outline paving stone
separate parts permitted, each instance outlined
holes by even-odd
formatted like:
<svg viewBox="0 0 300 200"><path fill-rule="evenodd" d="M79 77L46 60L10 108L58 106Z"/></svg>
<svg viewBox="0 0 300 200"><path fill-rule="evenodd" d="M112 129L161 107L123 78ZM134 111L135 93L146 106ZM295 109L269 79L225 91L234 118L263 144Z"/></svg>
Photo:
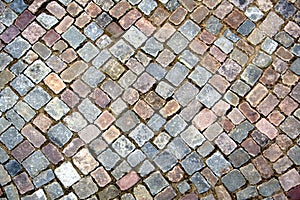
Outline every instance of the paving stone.
<svg viewBox="0 0 300 200"><path fill-rule="evenodd" d="M205 192L209 190L210 189L210 185L209 184L202 175L198 172L194 174L190 179L192 183L196 186L197 190L200 194Z"/></svg>
<svg viewBox="0 0 300 200"><path fill-rule="evenodd" d="M93 181L91 177L85 177L87 178L82 178L79 182L73 185L72 187L77 195L78 195L80 199L84 199L90 196L95 193L98 189L96 184Z"/></svg>
<svg viewBox="0 0 300 200"><path fill-rule="evenodd" d="M194 152L193 152L187 156L184 160L182 160L181 164L184 169L185 170L187 174L191 175L197 171L203 168L204 166L204 164L201 158L198 153Z"/></svg>
<svg viewBox="0 0 300 200"><path fill-rule="evenodd" d="M251 65L248 65L246 69L243 72L241 76L242 79L246 81L246 82L252 86L257 82L262 73L262 70L255 66L255 65L249 64Z"/></svg>
<svg viewBox="0 0 300 200"><path fill-rule="evenodd" d="M17 188L13 184L9 184L11 185L8 185L3 188L5 193L6 193L7 198L10 199L16 199L20 198L18 192Z"/></svg>
<svg viewBox="0 0 300 200"><path fill-rule="evenodd" d="M287 154L292 161L296 164L298 165L300 163L300 159L299 155L300 149L298 146L295 146L291 148L287 153Z"/></svg>
<svg viewBox="0 0 300 200"><path fill-rule="evenodd" d="M157 64L152 63L147 67L146 71L155 78L155 79L160 80L165 76L166 72L166 70L159 65Z"/></svg>
<svg viewBox="0 0 300 200"><path fill-rule="evenodd" d="M269 12L268 16L265 19L260 25L259 28L269 36L274 36L279 29L283 23L284 22L277 14L273 12ZM270 23L271 25L272 23L276 23L276 26L274 26L270 27Z"/></svg>
<svg viewBox="0 0 300 200"><path fill-rule="evenodd" d="M95 180L97 184L101 187L103 187L108 184L111 180L110 176L109 175L103 167L100 167L98 168L91 173L91 175Z"/></svg>
<svg viewBox="0 0 300 200"><path fill-rule="evenodd" d="M149 54L154 57L156 57L157 56L159 52L163 50L163 45L154 38L152 37L148 39L145 44L142 48L142 49L145 53Z"/></svg>
<svg viewBox="0 0 300 200"><path fill-rule="evenodd" d="M97 107L97 106L93 104L90 100L86 99L81 102L81 103L78 107L79 110L83 115L90 123L95 121L98 116L99 116L101 112Z"/></svg>
<svg viewBox="0 0 300 200"><path fill-rule="evenodd" d="M178 189L181 194L185 194L189 189L190 191L190 185L186 182L188 181L183 181L181 182L177 185L177 187Z"/></svg>
<svg viewBox="0 0 300 200"><path fill-rule="evenodd" d="M128 111L123 114L122 114L120 118L116 120L116 126L120 128L122 131L127 132L135 127L139 122L139 120L135 113L131 111Z"/></svg>
<svg viewBox="0 0 300 200"><path fill-rule="evenodd" d="M243 122L237 126L230 132L229 136L237 142L240 143L246 138L247 138L248 135L250 131L254 129L254 126L250 123L247 121L245 121Z"/></svg>
<svg viewBox="0 0 300 200"><path fill-rule="evenodd" d="M73 26L71 26L63 35L62 33L62 38L64 39L75 49L87 38L82 34L81 34L77 28Z"/></svg>
<svg viewBox="0 0 300 200"><path fill-rule="evenodd" d="M266 197L270 196L274 194L280 190L281 189L278 181L274 178L273 178L267 182L264 183L258 186L259 193L263 196Z"/></svg>
<svg viewBox="0 0 300 200"><path fill-rule="evenodd" d="M214 35L217 35L221 30L223 26L220 22L221 21L217 18L213 16L210 16L208 20L206 22L206 27L207 31Z"/></svg>
<svg viewBox="0 0 300 200"><path fill-rule="evenodd" d="M36 18L37 20L44 28L49 29L54 26L54 25L58 23L58 21L54 16L46 14L47 13L43 13L41 14Z"/></svg>
<svg viewBox="0 0 300 200"><path fill-rule="evenodd" d="M153 85L156 82L154 78L147 73L146 72L142 74L136 81L133 85L133 87L140 91L140 92L145 93L150 90L150 89Z"/></svg>
<svg viewBox="0 0 300 200"><path fill-rule="evenodd" d="M168 186L168 183L159 172L154 172L144 181L149 188L152 195L154 195L161 191L163 189Z"/></svg>
<svg viewBox="0 0 300 200"><path fill-rule="evenodd" d="M17 14L10 9L11 8L6 7L6 8L2 10L2 15L0 19L0 20L4 25L9 26L10 26L17 17Z"/></svg>
<svg viewBox="0 0 300 200"><path fill-rule="evenodd" d="M146 125L142 124L140 124L128 135L141 147L150 139L154 136L154 134Z"/></svg>
<svg viewBox="0 0 300 200"><path fill-rule="evenodd" d="M125 157L131 152L135 149L135 146L131 143L129 139L124 136L122 136L118 138L112 145L112 146L117 153L122 157Z"/></svg>
<svg viewBox="0 0 300 200"><path fill-rule="evenodd" d="M222 181L227 189L232 192L238 189L247 183L243 176L239 170L233 169L235 170L233 170L227 174L222 178Z"/></svg>
<svg viewBox="0 0 300 200"><path fill-rule="evenodd" d="M185 49L188 44L188 40L181 34L182 33L176 32L169 40L167 43L168 46L173 50L175 54L179 54L180 53Z"/></svg>
<svg viewBox="0 0 300 200"><path fill-rule="evenodd" d="M36 176L43 170L47 168L50 163L49 162L42 152L38 150L39 151L36 151L23 161L22 164L31 177L35 177Z"/></svg>
<svg viewBox="0 0 300 200"><path fill-rule="evenodd" d="M88 62L92 60L99 52L99 51L94 45L89 42L85 44L82 48L77 51L78 55L86 62Z"/></svg>
<svg viewBox="0 0 300 200"><path fill-rule="evenodd" d="M200 27L190 20L186 21L179 29L179 30L187 39L191 41L199 32L200 31Z"/></svg>
<svg viewBox="0 0 300 200"><path fill-rule="evenodd" d="M62 102L58 97L54 98L46 105L45 110L53 119L58 120L60 119L70 110L67 105Z"/></svg>
<svg viewBox="0 0 300 200"><path fill-rule="evenodd" d="M149 174L155 170L155 167L151 164L149 160L145 160L140 166L139 171L138 171L141 176L144 177Z"/></svg>
<svg viewBox="0 0 300 200"><path fill-rule="evenodd" d="M39 188L44 185L48 183L55 178L54 174L51 169L47 170L42 172L37 176L33 179L33 182L36 187Z"/></svg>
<svg viewBox="0 0 300 200"><path fill-rule="evenodd" d="M75 183L80 180L80 176L79 175L73 166L70 162L63 162L59 167L54 170L55 174L60 181L61 181L65 188L66 186L67 188L71 186Z"/></svg>
<svg viewBox="0 0 300 200"><path fill-rule="evenodd" d="M200 66L196 66L195 70L187 77L190 79L194 82L200 87L204 86L206 82L207 82L212 75L211 74L211 73L204 68Z"/></svg>
<svg viewBox="0 0 300 200"><path fill-rule="evenodd" d="M25 54L25 53L30 47L29 43L20 36L19 36L12 41L14 42L9 43L5 48L5 50L15 58L19 58L23 55ZM6 58L6 62L9 62L10 59Z"/></svg>
<svg viewBox="0 0 300 200"><path fill-rule="evenodd" d="M10 160L5 166L6 171L8 172L10 176L14 176L20 172L22 168L22 166L15 160Z"/></svg>
<svg viewBox="0 0 300 200"><path fill-rule="evenodd" d="M227 161L219 151L218 151L215 153L206 160L206 163L211 170L219 177L223 175L228 173L232 168L231 164Z"/></svg>
<svg viewBox="0 0 300 200"><path fill-rule="evenodd" d="M112 172L113 177L117 180L119 180L128 173L130 172L131 168L129 164L125 161L122 161Z"/></svg>
<svg viewBox="0 0 300 200"><path fill-rule="evenodd" d="M60 147L61 147L69 141L73 134L72 133L66 126L61 123L59 123L49 129L48 134L50 140Z"/></svg>
<svg viewBox="0 0 300 200"><path fill-rule="evenodd" d="M34 83L38 83L51 71L41 60L37 60L25 70L24 74L30 78Z"/></svg>
<svg viewBox="0 0 300 200"><path fill-rule="evenodd" d="M24 172L14 177L13 180L19 190L21 194L23 194L34 189L34 186L30 180L26 172Z"/></svg>
<svg viewBox="0 0 300 200"><path fill-rule="evenodd" d="M128 41L132 46L133 44L133 47L137 48L141 46L147 39L147 37L138 29L134 26L132 26L123 36L124 39Z"/></svg>
<svg viewBox="0 0 300 200"><path fill-rule="evenodd" d="M116 99L110 106L110 108L112 112L114 115L118 115L121 114L124 110L128 108L127 104L120 98ZM113 120L116 120L112 117L109 117Z"/></svg>
<svg viewBox="0 0 300 200"><path fill-rule="evenodd" d="M114 45L109 49L111 53L123 63L129 59L133 54L133 50L131 46L128 45L125 41L121 39Z"/></svg>
<svg viewBox="0 0 300 200"><path fill-rule="evenodd" d="M210 84L206 84L200 91L196 98L203 104L207 107L210 108L221 98L221 96Z"/></svg>
<svg viewBox="0 0 300 200"><path fill-rule="evenodd" d="M236 150L229 156L230 163L231 162L232 163L234 167L239 167L243 165L245 163L250 159L250 157L247 153L247 152L240 148Z"/></svg>
<svg viewBox="0 0 300 200"><path fill-rule="evenodd" d="M48 160L54 164L57 164L64 159L62 155L58 150L53 144L50 144L46 145L46 146L42 148L42 151L48 159Z"/></svg>
<svg viewBox="0 0 300 200"><path fill-rule="evenodd" d="M177 159L181 159L187 155L191 151L190 149L184 142L181 138L177 137L171 141L168 145L167 148L168 152L169 152L174 155Z"/></svg>
<svg viewBox="0 0 300 200"><path fill-rule="evenodd" d="M261 10L260 10L255 6L251 7L248 7L245 12L245 15L250 19L255 22L259 21L263 16L264 15L262 11L261 13Z"/></svg>
<svg viewBox="0 0 300 200"><path fill-rule="evenodd" d="M262 179L259 173L256 169L253 164L249 163L251 164L249 164L245 166L240 168L240 170L244 176L249 182L251 184L255 184L261 181Z"/></svg>
<svg viewBox="0 0 300 200"><path fill-rule="evenodd" d="M22 142L23 138L23 136L19 133L20 132L13 127L11 127L5 131L0 137L0 141L10 150L11 150L15 147L20 143Z"/></svg>
<svg viewBox="0 0 300 200"><path fill-rule="evenodd" d="M60 197L64 194L63 190L58 182L54 182L50 184L49 183L46 187L45 185L45 191L47 195L48 195L50 199L55 199Z"/></svg>
<svg viewBox="0 0 300 200"><path fill-rule="evenodd" d="M114 153L112 150L108 149L107 150L100 154L97 158L100 162L105 168L105 169L109 170L114 169L112 168L116 165L120 158L118 155L119 154Z"/></svg>

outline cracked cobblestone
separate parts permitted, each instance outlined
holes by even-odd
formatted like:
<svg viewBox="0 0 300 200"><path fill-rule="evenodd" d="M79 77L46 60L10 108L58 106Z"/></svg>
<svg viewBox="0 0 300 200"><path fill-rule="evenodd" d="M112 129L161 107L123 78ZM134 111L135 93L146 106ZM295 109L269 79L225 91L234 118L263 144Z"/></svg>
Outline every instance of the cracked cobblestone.
<svg viewBox="0 0 300 200"><path fill-rule="evenodd" d="M163 200L174 199L186 200L243 199L300 199L300 177L299 173L300 157L300 86L299 82L300 68L300 10L300 0L215 0L57 0L1 0L0 5L0 200L58 199L62 200L79 199Z"/></svg>

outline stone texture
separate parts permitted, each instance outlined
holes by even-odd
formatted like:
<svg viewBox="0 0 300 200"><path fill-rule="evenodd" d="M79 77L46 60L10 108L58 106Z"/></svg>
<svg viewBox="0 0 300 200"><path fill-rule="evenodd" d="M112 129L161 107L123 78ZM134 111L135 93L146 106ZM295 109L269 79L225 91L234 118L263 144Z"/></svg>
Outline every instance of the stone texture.
<svg viewBox="0 0 300 200"><path fill-rule="evenodd" d="M189 200L238 199L299 199L299 174L300 156L299 123L300 118L299 49L300 0L243 0L202 0L74 0L45 1L5 0L0 3L0 184L0 199L52 199L71 200L80 199L162 200L175 199Z"/></svg>

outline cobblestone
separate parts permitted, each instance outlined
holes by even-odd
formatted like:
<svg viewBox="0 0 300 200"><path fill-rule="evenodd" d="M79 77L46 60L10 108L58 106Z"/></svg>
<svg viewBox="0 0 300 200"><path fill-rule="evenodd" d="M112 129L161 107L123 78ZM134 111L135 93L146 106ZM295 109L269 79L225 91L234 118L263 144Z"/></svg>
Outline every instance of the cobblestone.
<svg viewBox="0 0 300 200"><path fill-rule="evenodd" d="M72 0L45 1L4 0L0 5L0 125L0 199L89 199L155 200L178 199L186 200L239 199L298 199L300 154L299 141L300 100L299 83L299 1L248 0L244 1L230 0L225 1L165 0Z"/></svg>

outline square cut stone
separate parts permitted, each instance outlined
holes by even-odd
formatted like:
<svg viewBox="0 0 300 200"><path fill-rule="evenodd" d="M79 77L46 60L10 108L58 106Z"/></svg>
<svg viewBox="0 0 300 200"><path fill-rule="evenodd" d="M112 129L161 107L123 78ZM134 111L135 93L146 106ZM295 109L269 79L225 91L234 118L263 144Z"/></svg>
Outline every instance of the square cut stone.
<svg viewBox="0 0 300 200"><path fill-rule="evenodd" d="M168 73L167 72L166 79L169 81L174 85L177 86L185 79L189 72L188 68L187 68L183 65L180 63L178 61Z"/></svg>
<svg viewBox="0 0 300 200"><path fill-rule="evenodd" d="M61 181L64 186L65 187L67 188L71 186L75 183L80 180L80 176L77 172L73 166L70 162L63 162L59 167L54 170L55 174L60 181Z"/></svg>
<svg viewBox="0 0 300 200"><path fill-rule="evenodd" d="M44 109L54 120L58 120L60 119L70 110L68 106L62 101L59 98L55 97L48 103Z"/></svg>
<svg viewBox="0 0 300 200"><path fill-rule="evenodd" d="M130 137L141 147L154 136L153 130L152 132L146 125L142 123L134 129L129 135L129 137Z"/></svg>
<svg viewBox="0 0 300 200"><path fill-rule="evenodd" d="M162 152L155 157L153 161L154 161L157 166L164 172L166 172L170 170L175 166L178 161L177 161L176 157L167 150L163 150Z"/></svg>
<svg viewBox="0 0 300 200"><path fill-rule="evenodd" d="M187 124L179 115L175 115L165 126L165 129L171 136L176 137L179 133L183 131L187 125Z"/></svg>
<svg viewBox="0 0 300 200"><path fill-rule="evenodd" d="M99 52L98 48L91 43L89 42L87 43L81 48L77 51L78 55L86 62L90 62Z"/></svg>
<svg viewBox="0 0 300 200"><path fill-rule="evenodd" d="M210 84L206 84L200 91L198 95L197 94L197 99L203 104L207 107L210 108L221 98L221 96L217 91L217 90L213 88Z"/></svg>
<svg viewBox="0 0 300 200"><path fill-rule="evenodd" d="M230 164L218 150L217 152L216 152L206 160L206 163L208 166L214 173L216 175L219 177L220 177L225 174L229 172L232 168L231 164Z"/></svg>
<svg viewBox="0 0 300 200"><path fill-rule="evenodd" d="M116 153L111 150L112 149L108 149L106 150L100 154L97 158L100 162L105 168L106 170L110 170L113 169L120 159L120 156Z"/></svg>
<svg viewBox="0 0 300 200"><path fill-rule="evenodd" d="M177 32L170 38L170 39L167 43L168 46L173 50L175 54L179 54L181 52L187 47L188 43L188 41L181 33Z"/></svg>
<svg viewBox="0 0 300 200"><path fill-rule="evenodd" d="M25 121L29 122L35 115L36 114L35 112L29 105L22 101L20 101L16 104L15 109L15 111L21 116L25 119Z"/></svg>
<svg viewBox="0 0 300 200"><path fill-rule="evenodd" d="M267 16L264 21L260 24L259 28L265 33L269 36L271 37L273 36L277 33L281 26L284 22L284 20L280 18L277 14L271 11Z"/></svg>
<svg viewBox="0 0 300 200"><path fill-rule="evenodd" d="M153 85L156 81L154 78L147 73L146 72L142 74L133 85L136 89L143 93L145 93L150 90Z"/></svg>
<svg viewBox="0 0 300 200"><path fill-rule="evenodd" d="M109 111L105 110L95 121L95 124L102 130L104 130L108 128L115 120L115 118Z"/></svg>
<svg viewBox="0 0 300 200"><path fill-rule="evenodd" d="M120 156L124 158L127 157L128 154L132 152L135 148L134 144L127 138L124 135L120 137L112 144L112 146L114 149Z"/></svg>
<svg viewBox="0 0 300 200"><path fill-rule="evenodd" d="M200 27L197 24L190 20L187 20L179 29L180 32L190 41L195 38L200 31Z"/></svg>
<svg viewBox="0 0 300 200"><path fill-rule="evenodd" d="M18 144L22 142L23 138L23 137L19 132L18 130L13 127L11 127L5 131L0 137L0 141L10 150L11 150L18 145Z"/></svg>
<svg viewBox="0 0 300 200"><path fill-rule="evenodd" d="M145 184L149 187L151 194L154 195L158 193L162 190L169 185L168 183L161 174L160 172L153 172L148 178L144 180Z"/></svg>
<svg viewBox="0 0 300 200"><path fill-rule="evenodd" d="M51 97L44 89L39 86L37 86L30 92L26 95L24 99L30 106L36 110L38 110L42 107L49 101L50 101Z"/></svg>
<svg viewBox="0 0 300 200"><path fill-rule="evenodd" d="M168 145L167 147L167 151L171 153L173 155L178 159L180 160L184 158L184 157L192 151L190 149L183 140L179 137L175 137Z"/></svg>
<svg viewBox="0 0 300 200"><path fill-rule="evenodd" d="M36 19L43 27L49 30L51 28L59 22L53 15L50 15L45 13L41 13Z"/></svg>
<svg viewBox="0 0 300 200"><path fill-rule="evenodd" d="M143 100L139 100L134 106L133 109L136 113L137 114L143 119L145 120L151 117L154 113L153 109L144 101Z"/></svg>
<svg viewBox="0 0 300 200"><path fill-rule="evenodd" d="M163 45L154 38L152 36L151 38L147 40L145 44L142 48L142 49L145 53L149 54L154 57L156 57L157 56L159 52L163 50Z"/></svg>
<svg viewBox="0 0 300 200"><path fill-rule="evenodd" d="M125 63L134 53L134 49L129 45L122 39L119 40L119 41L112 46L109 50L111 53L123 63Z"/></svg>
<svg viewBox="0 0 300 200"><path fill-rule="evenodd" d="M126 31L126 32L123 36L123 38L129 42L133 47L137 48L141 46L147 39L147 37L138 29L134 26L133 26L131 27L130 28L130 29Z"/></svg>
<svg viewBox="0 0 300 200"><path fill-rule="evenodd" d="M144 14L149 15L150 15L150 14L157 6L157 5L156 1L152 0L142 0L142 1L138 6L138 7Z"/></svg>
<svg viewBox="0 0 300 200"><path fill-rule="evenodd" d="M84 32L86 36L90 38L90 39L94 41L101 36L104 32L97 24L98 23L93 22L91 23L84 28Z"/></svg>
<svg viewBox="0 0 300 200"><path fill-rule="evenodd" d="M75 49L87 38L74 26L71 26L66 32L62 34L62 38L66 40L71 46L72 47Z"/></svg>
<svg viewBox="0 0 300 200"><path fill-rule="evenodd" d="M88 99L84 99L78 107L78 109L83 115L90 123L94 122L95 119L100 115L101 111L100 109L87 98Z"/></svg>
<svg viewBox="0 0 300 200"><path fill-rule="evenodd" d="M111 183L111 179L109 175L105 169L101 166L91 173L91 175L95 180L97 184L101 187L102 187L106 186L110 181Z"/></svg>
<svg viewBox="0 0 300 200"><path fill-rule="evenodd" d="M225 133L223 133L218 136L218 137L215 141L215 143L221 150L225 155L229 155L237 146L235 142Z"/></svg>
<svg viewBox="0 0 300 200"><path fill-rule="evenodd" d="M200 87L204 86L207 81L209 80L212 75L211 73L204 68L200 66L196 66L195 70L187 77L190 79Z"/></svg>
<svg viewBox="0 0 300 200"><path fill-rule="evenodd" d="M65 84L59 76L55 73L52 73L48 75L44 80L45 84L56 94L60 93L66 86Z"/></svg>
<svg viewBox="0 0 300 200"><path fill-rule="evenodd" d="M40 25L35 22L31 23L22 33L22 36L28 40L31 44L33 44L38 41L40 37L41 37L46 33L45 29L43 29Z"/></svg>
<svg viewBox="0 0 300 200"><path fill-rule="evenodd" d="M82 80L90 86L93 87L97 87L98 84L102 82L105 78L105 75L95 68L96 67L91 66L91 67L87 69L87 70L83 75L81 78Z"/></svg>
<svg viewBox="0 0 300 200"><path fill-rule="evenodd" d="M83 148L76 154L72 157L73 162L76 167L85 175L86 175L95 169L99 164L92 155L87 148Z"/></svg>
<svg viewBox="0 0 300 200"><path fill-rule="evenodd" d="M195 149L199 146L203 144L206 139L205 138L199 131L195 126L191 125L184 131L180 134L180 136L191 148Z"/></svg>
<svg viewBox="0 0 300 200"><path fill-rule="evenodd" d="M36 151L23 161L22 164L31 177L35 177L37 175L43 170L47 168L50 163L44 155L39 149L38 151Z"/></svg>
<svg viewBox="0 0 300 200"><path fill-rule="evenodd" d="M48 134L50 140L58 146L61 147L68 142L71 138L73 134L67 127L60 122L60 123L57 124L50 128L47 134Z"/></svg>
<svg viewBox="0 0 300 200"><path fill-rule="evenodd" d="M17 102L18 98L18 96L8 87L7 87L1 91L0 94L0 111L4 112L12 107L13 107L13 105Z"/></svg>
<svg viewBox="0 0 300 200"><path fill-rule="evenodd" d="M30 78L34 83L38 83L43 80L44 77L49 73L50 73L51 69L44 64L45 63L40 60L37 60L27 68L24 72L24 74Z"/></svg>
<svg viewBox="0 0 300 200"><path fill-rule="evenodd" d="M88 123L87 122L79 112L74 112L72 113L66 117L65 117L63 121L65 122L67 126L71 131L78 132L83 129L83 128L87 126Z"/></svg>
<svg viewBox="0 0 300 200"><path fill-rule="evenodd" d="M102 71L108 75L114 80L120 79L118 78L124 73L125 69L117 60L113 58L114 59L110 59L101 69Z"/></svg>
<svg viewBox="0 0 300 200"><path fill-rule="evenodd" d="M239 170L235 169L229 173L225 175L222 179L222 181L227 189L231 192L232 192L238 189L247 183L246 182L246 181L242 174Z"/></svg>

